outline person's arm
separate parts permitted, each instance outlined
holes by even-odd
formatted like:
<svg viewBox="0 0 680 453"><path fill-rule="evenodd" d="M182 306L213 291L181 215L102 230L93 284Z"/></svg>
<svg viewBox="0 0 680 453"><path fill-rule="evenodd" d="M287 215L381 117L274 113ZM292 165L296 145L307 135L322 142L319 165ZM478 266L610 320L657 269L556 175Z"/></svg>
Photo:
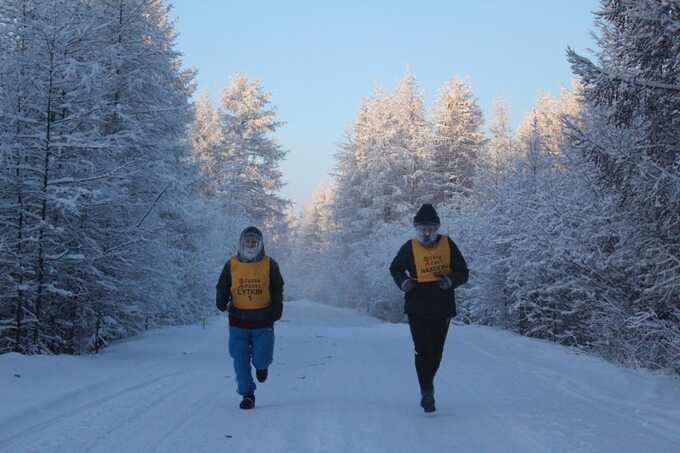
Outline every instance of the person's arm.
<svg viewBox="0 0 680 453"><path fill-rule="evenodd" d="M231 283L230 260L228 260L225 264L218 281L216 288L216 307L222 312L226 311L231 298Z"/></svg>
<svg viewBox="0 0 680 453"><path fill-rule="evenodd" d="M454 289L466 283L469 278L469 271L465 259L455 243L449 238L449 242L451 253L452 272L448 276L452 283Z"/></svg>
<svg viewBox="0 0 680 453"><path fill-rule="evenodd" d="M403 285L405 281L409 280L409 277L406 272L409 269L411 261L411 251L410 242L407 242L401 247L391 264L389 269L392 277L396 285L401 289L403 289Z"/></svg>
<svg viewBox="0 0 680 453"><path fill-rule="evenodd" d="M284 281L279 268L278 264L274 259L270 259L271 264L270 267L270 286L272 314L273 320L277 321L282 317L283 305L283 297Z"/></svg>

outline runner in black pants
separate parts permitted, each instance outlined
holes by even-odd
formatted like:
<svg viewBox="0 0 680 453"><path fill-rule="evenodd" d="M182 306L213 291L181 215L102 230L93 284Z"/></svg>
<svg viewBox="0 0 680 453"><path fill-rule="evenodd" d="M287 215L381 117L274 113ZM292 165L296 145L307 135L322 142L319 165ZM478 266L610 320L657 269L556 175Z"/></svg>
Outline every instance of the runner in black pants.
<svg viewBox="0 0 680 453"><path fill-rule="evenodd" d="M443 350L451 318L456 315L454 289L468 281L469 272L465 260L455 243L448 236L437 234L440 224L440 220L436 211L432 205L424 204L413 219L416 232L416 239L410 240L401 247L389 269L396 284L405 294L405 312L408 316L410 328L415 348L415 364L421 392L421 405L426 412L435 412L434 387L433 381L441 362Z"/></svg>

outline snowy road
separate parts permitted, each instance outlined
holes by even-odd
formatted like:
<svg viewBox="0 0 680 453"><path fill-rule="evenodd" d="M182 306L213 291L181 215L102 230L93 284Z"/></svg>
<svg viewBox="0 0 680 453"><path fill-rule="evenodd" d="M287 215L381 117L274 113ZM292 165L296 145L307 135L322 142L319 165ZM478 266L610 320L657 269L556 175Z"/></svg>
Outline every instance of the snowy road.
<svg viewBox="0 0 680 453"><path fill-rule="evenodd" d="M11 353L0 357L0 451L5 452L325 452L407 452L430 451L482 452L680 452L680 382L670 377L620 368L554 345L487 328L454 326L450 333L444 363L436 382L438 413L428 417L420 410L408 326L383 323L356 313L307 302L287 303L283 321L277 325L276 354L269 381L258 388L256 410L248 412L239 410L232 368L226 352L227 332L225 318L213 319L205 330L198 326L163 329L112 346L99 356L67 357L22 357Z"/></svg>

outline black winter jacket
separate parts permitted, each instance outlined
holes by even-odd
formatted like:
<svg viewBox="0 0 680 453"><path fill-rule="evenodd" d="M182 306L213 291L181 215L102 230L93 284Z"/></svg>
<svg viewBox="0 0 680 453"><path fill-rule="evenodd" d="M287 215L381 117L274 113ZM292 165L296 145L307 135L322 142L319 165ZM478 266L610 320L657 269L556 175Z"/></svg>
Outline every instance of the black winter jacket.
<svg viewBox="0 0 680 453"><path fill-rule="evenodd" d="M449 243L451 254L452 272L447 276L451 279L453 286L447 290L439 289L438 282L426 283L417 283L415 288L405 294L405 302L404 313L428 319L441 319L454 317L456 313L455 295L454 289L468 281L469 273L465 260L455 243L449 238ZM410 277L416 279L416 269L411 243L409 239L400 249L390 266L390 272L396 284L400 289L403 282ZM443 239L440 234L438 240Z"/></svg>
<svg viewBox="0 0 680 453"><path fill-rule="evenodd" d="M231 303L231 269L230 260L227 261L222 271L217 284L216 303L217 308L223 312L229 309L229 313L230 319L235 318L238 320L244 321L251 326L264 327L270 326L281 318L283 309L283 294L284 282L278 265L275 260L270 258L270 281L271 305L265 308L254 310L240 310Z"/></svg>

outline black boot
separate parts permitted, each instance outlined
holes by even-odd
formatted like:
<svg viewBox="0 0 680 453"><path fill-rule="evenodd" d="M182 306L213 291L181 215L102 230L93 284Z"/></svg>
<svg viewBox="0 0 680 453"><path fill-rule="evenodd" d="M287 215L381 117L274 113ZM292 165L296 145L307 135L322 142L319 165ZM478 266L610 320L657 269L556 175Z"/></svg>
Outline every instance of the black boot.
<svg viewBox="0 0 680 453"><path fill-rule="evenodd" d="M436 408L435 409L434 390L423 390L421 393L422 396L421 401L421 406L424 410L425 413L430 413L435 412Z"/></svg>
<svg viewBox="0 0 680 453"><path fill-rule="evenodd" d="M258 369L256 370L256 374L257 380L261 383L265 382L268 376L268 369L266 368L264 369Z"/></svg>
<svg viewBox="0 0 680 453"><path fill-rule="evenodd" d="M251 393L252 394L249 394L243 395L243 398L239 406L241 410L242 409L253 409L255 405L255 395Z"/></svg>

